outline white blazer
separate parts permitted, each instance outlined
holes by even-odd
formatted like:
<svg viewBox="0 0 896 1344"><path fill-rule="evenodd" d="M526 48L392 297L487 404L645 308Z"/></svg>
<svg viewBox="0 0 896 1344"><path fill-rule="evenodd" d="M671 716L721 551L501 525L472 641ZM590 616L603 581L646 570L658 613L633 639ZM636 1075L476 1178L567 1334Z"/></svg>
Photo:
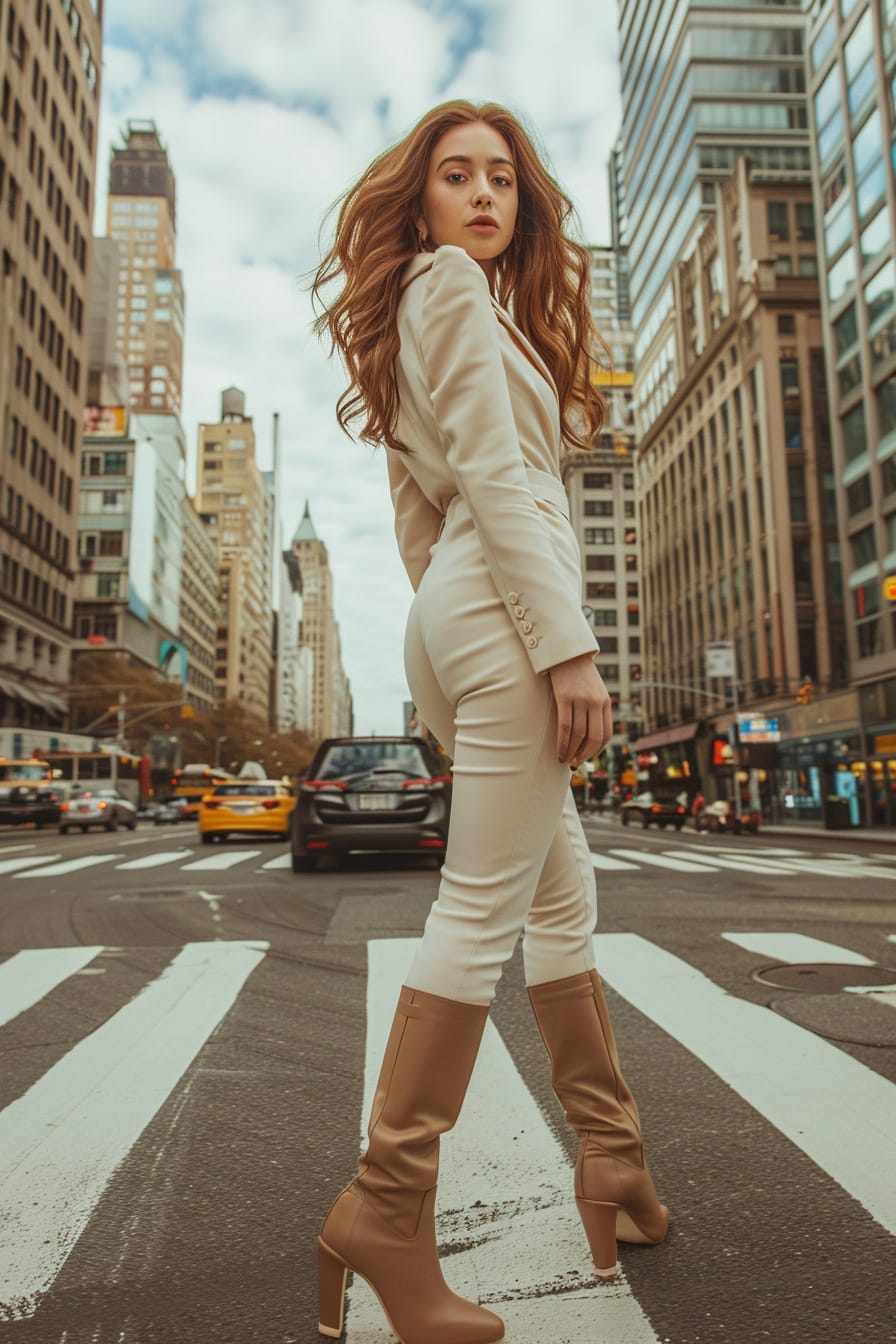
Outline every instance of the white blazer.
<svg viewBox="0 0 896 1344"><path fill-rule="evenodd" d="M578 554L559 471L561 442L558 396L547 366L504 309L492 299L484 271L461 247L445 245L433 253L420 253L406 267L397 318L401 346L395 363L400 406L395 437L413 451L408 455L386 448L399 551L416 592L439 537L450 501L459 493L470 509L488 569L537 673L575 656L600 650L581 608L581 593L557 554L551 535L560 511ZM549 523L542 509L555 512Z"/></svg>

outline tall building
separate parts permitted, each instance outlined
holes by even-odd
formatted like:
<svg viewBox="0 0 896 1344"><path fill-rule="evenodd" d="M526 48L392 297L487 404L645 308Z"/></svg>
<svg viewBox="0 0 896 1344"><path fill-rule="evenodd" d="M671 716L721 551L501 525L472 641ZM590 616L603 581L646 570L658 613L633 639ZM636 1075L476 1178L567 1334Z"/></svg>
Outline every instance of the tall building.
<svg viewBox="0 0 896 1344"><path fill-rule="evenodd" d="M333 581L326 545L317 535L310 514L310 508L307 500L304 513L293 537L291 549L297 557L302 577L303 599L303 616L300 643L310 647L313 657L312 713L310 730L313 736L320 738L351 733L353 717L349 683L342 665L338 624L335 619L333 601Z"/></svg>
<svg viewBox="0 0 896 1344"><path fill-rule="evenodd" d="M740 155L748 154L756 173L782 171L800 180L811 180L803 51L806 20L800 0L698 2L694 0L620 0L620 47L623 119L619 143L620 161L618 207L622 212L621 237L628 251L632 322L635 334L635 410L638 435L656 419L672 393L681 372L675 365L675 315L672 279L675 264L692 250L703 219L715 209L715 184L727 178Z"/></svg>
<svg viewBox="0 0 896 1344"><path fill-rule="evenodd" d="M868 760L864 780L874 818L896 826L896 247L894 241L896 202L894 82L896 78L896 3L892 0L816 0L810 7L809 55L813 163L815 171L825 348L831 404L835 470L834 491L839 514L846 595L846 632L852 681L858 688L860 722L854 726Z"/></svg>
<svg viewBox="0 0 896 1344"><path fill-rule="evenodd" d="M742 764L767 773L749 776L750 787L785 795L794 750L805 729L796 707L801 685L839 694L847 681L837 527L815 254L811 185L756 174L743 158L728 182L718 190L716 215L704 223L695 251L674 273L675 364L682 372L670 397L638 444L639 523L644 580L648 718L652 731L635 745L641 752L655 752L669 769L699 774L706 797L732 792L730 754L713 743L736 735L729 683L707 675L705 646L722 640L733 643L740 705L763 722L762 744L779 743L775 759L748 749L751 729L744 732ZM827 708L839 716L849 707L832 698ZM777 782L767 772L777 765Z"/></svg>
<svg viewBox="0 0 896 1344"><path fill-rule="evenodd" d="M132 406L136 411L181 415L182 395L184 327L184 294L182 274L176 267L176 180L155 124L151 121L128 121L123 147L113 148L107 210L107 235L119 244L121 263L118 297L117 344L128 365Z"/></svg>
<svg viewBox="0 0 896 1344"><path fill-rule="evenodd" d="M42 0L14 4L0 4L0 312L0 656L0 726L58 729L67 708L77 529L82 409L85 397L87 272L95 177L103 5L76 0L63 6Z"/></svg>
<svg viewBox="0 0 896 1344"><path fill-rule="evenodd" d="M187 678L184 698L197 709L210 710L215 706L215 657L217 637L218 593L217 550L192 501L185 496L181 504L182 532L182 560L179 621L179 638L187 653Z"/></svg>
<svg viewBox="0 0 896 1344"><path fill-rule="evenodd" d="M273 503L256 459L256 439L252 418L245 415L245 394L233 386L223 391L220 422L199 425L198 487L196 505L216 548L219 586L215 664L216 697L218 701L237 700L267 723L271 719L272 619L270 560Z"/></svg>

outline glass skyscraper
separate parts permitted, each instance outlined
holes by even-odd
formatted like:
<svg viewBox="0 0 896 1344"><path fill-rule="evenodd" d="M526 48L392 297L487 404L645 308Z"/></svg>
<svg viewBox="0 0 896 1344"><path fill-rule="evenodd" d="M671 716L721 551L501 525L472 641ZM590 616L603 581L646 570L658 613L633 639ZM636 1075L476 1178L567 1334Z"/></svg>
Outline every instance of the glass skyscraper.
<svg viewBox="0 0 896 1344"><path fill-rule="evenodd" d="M749 154L755 173L792 174L794 180L809 180L811 172L804 58L806 19L801 0L707 3L703 0L620 0L620 44L623 120L619 145L621 165L619 232L628 252L636 370L636 425L641 431L651 423L676 384L671 274L676 262L690 250L702 217L715 206L715 184L729 177L739 156Z"/></svg>

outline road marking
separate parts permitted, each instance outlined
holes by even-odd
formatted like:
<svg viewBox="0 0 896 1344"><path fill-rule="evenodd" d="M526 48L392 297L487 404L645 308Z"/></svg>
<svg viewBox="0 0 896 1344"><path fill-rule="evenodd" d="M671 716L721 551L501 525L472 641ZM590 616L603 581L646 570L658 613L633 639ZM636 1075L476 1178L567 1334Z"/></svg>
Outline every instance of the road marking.
<svg viewBox="0 0 896 1344"><path fill-rule="evenodd" d="M699 864L690 860L666 857L636 850L614 848L610 853L624 858L633 859L640 863L677 871L697 873L705 873L709 870L705 864Z"/></svg>
<svg viewBox="0 0 896 1344"><path fill-rule="evenodd" d="M690 965L637 935L617 932L595 937L597 965L609 984L703 1062L854 1197L891 1233L896 1233L896 1086L836 1047L764 1007L733 997Z"/></svg>
<svg viewBox="0 0 896 1344"><path fill-rule="evenodd" d="M0 853L7 853L27 849L31 849L35 848L35 842L30 843L22 843L0 846Z"/></svg>
<svg viewBox="0 0 896 1344"><path fill-rule="evenodd" d="M590 856L594 867L599 870L611 871L634 870L638 869L639 865L618 859L606 854L591 852Z"/></svg>
<svg viewBox="0 0 896 1344"><path fill-rule="evenodd" d="M60 858L60 855L32 855L0 861L0 875L14 873L25 868L44 864Z"/></svg>
<svg viewBox="0 0 896 1344"><path fill-rule="evenodd" d="M864 863L854 857L832 855L824 858L810 859L792 859L789 865L795 870L831 879L843 879L850 881L858 877L878 878L896 880L896 872Z"/></svg>
<svg viewBox="0 0 896 1344"><path fill-rule="evenodd" d="M32 1316L73 1249L112 1176L233 1003L242 986L270 945L262 942L189 943L158 978L77 1046L0 1114L0 1218L5 1232L0 1245L0 1298L9 1320Z"/></svg>
<svg viewBox="0 0 896 1344"><path fill-rule="evenodd" d="M201 859L189 864L184 865L182 871L218 871L228 869L248 859L257 857L262 851L256 850L245 850L241 851L228 851Z"/></svg>
<svg viewBox="0 0 896 1344"><path fill-rule="evenodd" d="M191 850L161 851L116 865L118 871L149 869L184 858L188 858L195 852Z"/></svg>
<svg viewBox="0 0 896 1344"><path fill-rule="evenodd" d="M454 1290L475 1301L491 1304L504 1320L513 1344L573 1344L595 1337L595 1316L599 1313L601 1338L620 1344L657 1344L657 1338L624 1278L611 1286L597 1284L574 1202L572 1169L562 1147L550 1130L494 1025L489 1021L459 1124L442 1143L437 1234L443 1250L443 1270ZM368 1025L363 1122L367 1119L395 1004L416 942L400 939L369 942ZM357 1275L351 1290L346 1344L367 1344L384 1333L383 1313L368 1286Z"/></svg>
<svg viewBox="0 0 896 1344"><path fill-rule="evenodd" d="M101 864L113 862L121 858L121 854L103 854L101 855L90 855L53 864L50 866L19 873L18 878L28 878L60 875L65 874Z"/></svg>
<svg viewBox="0 0 896 1344"><path fill-rule="evenodd" d="M724 932L722 938L747 950L788 963L829 963L871 966L877 964L867 957L822 940L798 933L780 932L762 932L746 933Z"/></svg>
<svg viewBox="0 0 896 1344"><path fill-rule="evenodd" d="M732 869L745 873L752 873L768 875L794 875L792 868L780 862L769 863L763 860L745 856L736 858L732 856L713 853L705 855L687 851L689 861L725 869ZM674 855L675 851L665 851L665 853Z"/></svg>
<svg viewBox="0 0 896 1344"><path fill-rule="evenodd" d="M291 868L292 860L292 856L290 852L285 853L265 862L262 866L262 870L267 870L287 868Z"/></svg>
<svg viewBox="0 0 896 1344"><path fill-rule="evenodd" d="M80 970L104 950L101 945L69 948L31 949L18 952L0 965L0 1025L3 1025L31 1007L63 981Z"/></svg>

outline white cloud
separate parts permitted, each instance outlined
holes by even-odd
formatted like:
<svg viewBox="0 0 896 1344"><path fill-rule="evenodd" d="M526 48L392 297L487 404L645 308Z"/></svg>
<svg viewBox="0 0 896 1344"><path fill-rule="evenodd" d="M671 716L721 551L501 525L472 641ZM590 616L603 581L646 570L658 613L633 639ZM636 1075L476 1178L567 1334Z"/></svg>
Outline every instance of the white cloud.
<svg viewBox="0 0 896 1344"><path fill-rule="evenodd" d="M272 412L279 411L284 467L283 528L288 541L309 498L314 525L330 551L344 662L352 684L358 731L398 731L406 689L401 654L405 618L412 594L396 552L382 454L350 442L337 427L333 410L344 379L311 335L309 298L299 281L319 260L318 234L326 209L382 148L403 133L427 108L453 95L502 102L523 114L540 135L557 175L576 203L589 241L607 241L606 162L619 122L613 0L479 0L479 4L401 0L329 0L328 4L275 0L184 3L180 0L107 0L96 231L105 232L105 188L110 146L127 118L153 118L169 150L178 190L178 263L184 273L187 308L184 421L188 442L195 446L197 422L217 419L222 389L233 383L245 390L258 437L261 466L270 465ZM469 33L477 31L481 40L469 49Z"/></svg>

